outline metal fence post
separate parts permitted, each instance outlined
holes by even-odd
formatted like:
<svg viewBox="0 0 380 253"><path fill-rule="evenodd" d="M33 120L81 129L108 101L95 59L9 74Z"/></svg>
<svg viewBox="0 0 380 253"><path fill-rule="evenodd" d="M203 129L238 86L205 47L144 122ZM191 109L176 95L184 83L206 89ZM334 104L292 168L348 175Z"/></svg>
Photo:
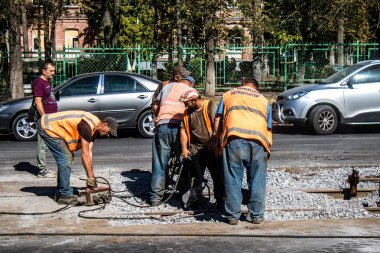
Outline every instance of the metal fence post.
<svg viewBox="0 0 380 253"><path fill-rule="evenodd" d="M139 43L137 48L138 50L138 74L140 74L140 56L141 58L140 53L140 45Z"/></svg>
<svg viewBox="0 0 380 253"><path fill-rule="evenodd" d="M288 44L286 44L284 48L283 57L284 55L284 91L288 90L287 89L287 50Z"/></svg>
<svg viewBox="0 0 380 253"><path fill-rule="evenodd" d="M357 39L356 44L356 62L354 63L356 63L360 61L359 56L360 58L360 52L359 54L360 48L360 43Z"/></svg>
<svg viewBox="0 0 380 253"><path fill-rule="evenodd" d="M63 79L66 80L66 49L64 45L63 50L63 61L62 59L63 65L62 69L63 73Z"/></svg>

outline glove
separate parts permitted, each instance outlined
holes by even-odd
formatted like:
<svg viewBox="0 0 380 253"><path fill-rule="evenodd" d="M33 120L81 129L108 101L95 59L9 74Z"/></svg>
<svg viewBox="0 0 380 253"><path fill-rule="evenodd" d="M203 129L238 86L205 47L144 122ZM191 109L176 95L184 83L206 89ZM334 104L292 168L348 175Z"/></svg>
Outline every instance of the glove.
<svg viewBox="0 0 380 253"><path fill-rule="evenodd" d="M98 187L97 184L96 178L87 178L86 183L86 187L92 190L93 190L93 189Z"/></svg>

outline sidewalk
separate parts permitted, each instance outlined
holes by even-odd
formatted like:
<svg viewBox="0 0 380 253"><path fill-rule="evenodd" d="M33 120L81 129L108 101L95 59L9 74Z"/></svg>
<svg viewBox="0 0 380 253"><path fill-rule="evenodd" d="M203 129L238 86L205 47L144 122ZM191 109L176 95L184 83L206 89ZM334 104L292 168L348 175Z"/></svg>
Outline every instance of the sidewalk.
<svg viewBox="0 0 380 253"><path fill-rule="evenodd" d="M43 215L0 215L1 229L0 236L19 235L68 235L72 234L81 235L100 235L105 234L109 235L138 236L155 236L159 235L174 236L230 236L253 237L273 237L286 238L290 237L333 238L380 238L380 219L346 219L324 220L287 221L267 222L257 225L242 221L235 227L222 222L214 223L143 225L133 225L122 227L115 227L110 225L107 220L86 219L78 217L78 212L82 210L94 209L98 206L87 207L82 206L72 208L58 213ZM7 181L2 180L0 184L0 199L1 205L0 212L21 212L25 213L36 212L49 212L63 207L56 204L48 195L55 190L55 179L38 179L31 175L26 175L21 177L10 177ZM73 176L72 185L83 185L83 181L77 180L78 176Z"/></svg>

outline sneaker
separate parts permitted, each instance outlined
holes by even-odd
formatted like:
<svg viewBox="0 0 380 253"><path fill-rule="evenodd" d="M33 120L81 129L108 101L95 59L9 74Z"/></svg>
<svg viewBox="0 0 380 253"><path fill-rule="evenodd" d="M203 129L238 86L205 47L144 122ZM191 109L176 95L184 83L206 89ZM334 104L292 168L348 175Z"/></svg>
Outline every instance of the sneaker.
<svg viewBox="0 0 380 253"><path fill-rule="evenodd" d="M79 203L78 200L79 196L75 195L68 196L62 195L57 198L56 199L57 204L62 205L72 205L74 206L78 204Z"/></svg>
<svg viewBox="0 0 380 253"><path fill-rule="evenodd" d="M38 177L43 178L52 178L56 177L55 172L54 174L51 170L47 169L43 169L39 171L37 175Z"/></svg>
<svg viewBox="0 0 380 253"><path fill-rule="evenodd" d="M239 221L239 219L230 217L227 217L226 219L228 224L231 225L238 225Z"/></svg>

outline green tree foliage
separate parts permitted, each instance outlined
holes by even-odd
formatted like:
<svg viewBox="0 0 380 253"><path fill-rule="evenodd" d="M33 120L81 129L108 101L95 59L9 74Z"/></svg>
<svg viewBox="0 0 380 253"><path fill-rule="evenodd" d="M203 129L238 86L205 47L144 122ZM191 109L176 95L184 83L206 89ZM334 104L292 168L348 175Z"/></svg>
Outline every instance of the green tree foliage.
<svg viewBox="0 0 380 253"><path fill-rule="evenodd" d="M322 42L336 42L337 38L337 19L342 19L344 24L345 36L346 40L351 41L359 40L362 41L368 41L370 33L368 19L368 6L375 4L376 0L278 0L276 1L270 1L266 2L265 7L266 12L269 18L268 32L272 35L272 41L277 42L285 43L293 41Z"/></svg>
<svg viewBox="0 0 380 253"><path fill-rule="evenodd" d="M91 46L95 41L100 40L103 46L131 46L139 44L148 45L153 42L153 27L154 16L153 9L149 1L135 0L103 0L101 1L81 0L81 9L88 18L90 27L87 30L85 40Z"/></svg>

